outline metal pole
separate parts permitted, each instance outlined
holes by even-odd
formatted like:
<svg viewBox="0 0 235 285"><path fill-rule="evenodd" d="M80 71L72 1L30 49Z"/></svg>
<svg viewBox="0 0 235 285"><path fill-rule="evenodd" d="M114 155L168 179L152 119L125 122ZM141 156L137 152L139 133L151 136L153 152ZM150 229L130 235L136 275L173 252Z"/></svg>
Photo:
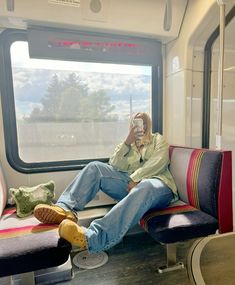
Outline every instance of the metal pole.
<svg viewBox="0 0 235 285"><path fill-rule="evenodd" d="M220 44L219 56L218 77L218 87L217 108L217 121L216 142L216 149L221 149L222 147L222 117L223 97L223 81L224 61L224 42L225 22L225 4L220 2L224 2L222 1L218 1L218 3L220 7Z"/></svg>

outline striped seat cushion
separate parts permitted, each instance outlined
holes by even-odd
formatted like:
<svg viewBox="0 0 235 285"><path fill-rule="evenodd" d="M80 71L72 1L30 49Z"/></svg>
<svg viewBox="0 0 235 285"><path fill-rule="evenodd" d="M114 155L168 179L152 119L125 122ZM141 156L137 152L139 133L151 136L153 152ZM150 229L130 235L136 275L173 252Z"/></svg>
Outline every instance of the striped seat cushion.
<svg viewBox="0 0 235 285"><path fill-rule="evenodd" d="M41 224L37 219L32 216L29 218L25 219L21 219L16 216L16 208L8 208L3 211L2 216L0 220L0 240L3 239L18 237L26 235L28 235L51 230L58 230L58 225L50 224Z"/></svg>
<svg viewBox="0 0 235 285"><path fill-rule="evenodd" d="M140 225L157 241L161 243L171 243L185 240L198 237L205 236L215 233L218 227L218 223L217 219L210 215L201 211L194 207L179 200L176 202L171 204L168 208L161 210L156 210L152 209L147 212L140 221Z"/></svg>
<svg viewBox="0 0 235 285"><path fill-rule="evenodd" d="M218 217L217 211L218 205L217 206L218 196L218 187L220 179L220 173L222 156L221 152L202 149L191 149L176 147L170 147L170 153L171 161L170 166L170 170L177 186L180 199L186 203L216 218Z"/></svg>
<svg viewBox="0 0 235 285"><path fill-rule="evenodd" d="M58 234L58 225L46 225L40 224L38 220L32 216L23 219L16 216L16 208L8 208L10 209L5 209L0 220L0 277L26 272L33 271L49 267L57 266L66 262L71 250L71 245L66 241L60 238Z"/></svg>

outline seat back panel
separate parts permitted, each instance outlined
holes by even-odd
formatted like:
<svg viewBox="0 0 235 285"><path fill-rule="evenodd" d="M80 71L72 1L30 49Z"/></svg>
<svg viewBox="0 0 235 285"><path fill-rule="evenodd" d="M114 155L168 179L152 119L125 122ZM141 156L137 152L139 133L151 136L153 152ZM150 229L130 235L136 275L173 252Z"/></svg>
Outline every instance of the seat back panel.
<svg viewBox="0 0 235 285"><path fill-rule="evenodd" d="M202 149L195 149L176 147L171 147L171 157L170 170L176 183L180 199L196 208L209 214L216 218L218 217L218 196L221 167L222 153L219 151L214 151Z"/></svg>

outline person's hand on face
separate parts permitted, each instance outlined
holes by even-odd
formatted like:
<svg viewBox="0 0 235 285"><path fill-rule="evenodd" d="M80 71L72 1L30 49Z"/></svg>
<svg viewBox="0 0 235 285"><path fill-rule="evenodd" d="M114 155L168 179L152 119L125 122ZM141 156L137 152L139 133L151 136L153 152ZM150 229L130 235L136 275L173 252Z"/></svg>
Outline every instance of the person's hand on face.
<svg viewBox="0 0 235 285"><path fill-rule="evenodd" d="M133 143L137 141L141 141L141 140L143 137L146 131L146 127L147 127L145 122L144 121L143 128L144 129L140 129L136 126L131 126L129 132L129 133L125 141L125 142L127 145L131 145Z"/></svg>
<svg viewBox="0 0 235 285"><path fill-rule="evenodd" d="M126 144L129 145L130 145L135 142L136 138L136 126L134 126L130 128L129 133L125 141Z"/></svg>

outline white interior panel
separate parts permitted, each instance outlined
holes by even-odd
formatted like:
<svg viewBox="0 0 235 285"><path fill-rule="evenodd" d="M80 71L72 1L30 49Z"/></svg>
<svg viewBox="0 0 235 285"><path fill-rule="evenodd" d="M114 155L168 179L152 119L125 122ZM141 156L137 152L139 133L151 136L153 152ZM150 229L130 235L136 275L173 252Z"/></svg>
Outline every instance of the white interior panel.
<svg viewBox="0 0 235 285"><path fill-rule="evenodd" d="M77 29L85 29L100 30L114 32L121 32L125 34L135 34L150 37L156 37L166 41L172 40L178 36L187 4L187 0L183 0L171 1L172 5L172 24L169 31L165 31L163 26L166 3L166 0L117 0L80 0L80 6L63 5L55 4L49 0L25 0L15 1L14 11L8 11L7 6L7 0L0 0L0 25L4 26L24 28L31 24L51 26L65 26ZM100 2L100 9L94 10L92 5Z"/></svg>

